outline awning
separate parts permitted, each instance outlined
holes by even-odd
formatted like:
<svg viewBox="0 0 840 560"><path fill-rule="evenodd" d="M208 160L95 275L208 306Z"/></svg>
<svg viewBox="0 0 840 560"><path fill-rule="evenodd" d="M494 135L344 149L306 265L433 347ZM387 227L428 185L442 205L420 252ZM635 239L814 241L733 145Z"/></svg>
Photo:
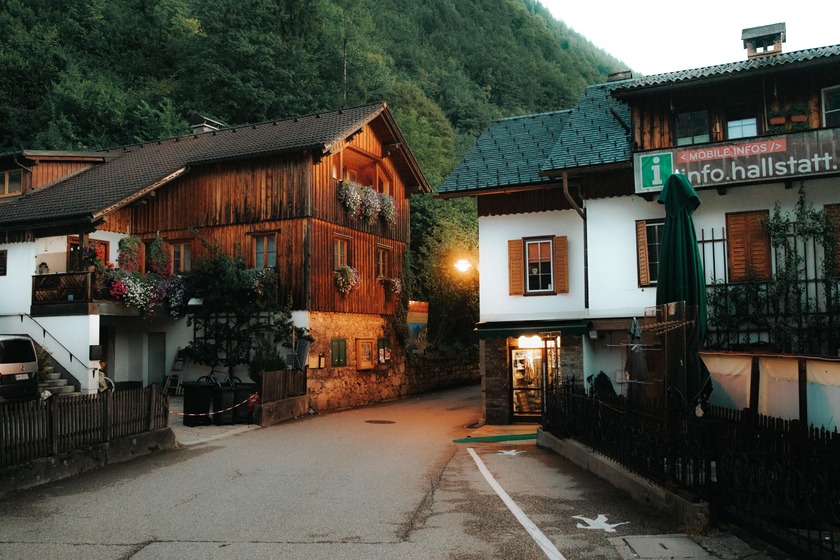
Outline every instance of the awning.
<svg viewBox="0 0 840 560"><path fill-rule="evenodd" d="M586 334L589 329L589 323L580 321L506 321L504 322L486 322L477 324L474 332L480 339L491 338L500 338L538 335L545 332L559 332L563 335L572 336L578 336Z"/></svg>

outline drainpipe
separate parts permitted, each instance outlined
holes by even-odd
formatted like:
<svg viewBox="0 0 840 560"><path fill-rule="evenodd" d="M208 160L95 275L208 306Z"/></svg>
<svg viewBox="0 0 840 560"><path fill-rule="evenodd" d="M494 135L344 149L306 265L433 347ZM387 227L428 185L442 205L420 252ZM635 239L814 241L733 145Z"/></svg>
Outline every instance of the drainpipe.
<svg viewBox="0 0 840 560"><path fill-rule="evenodd" d="M589 293L588 270L588 233L586 225L586 213L576 202L572 197L569 191L568 171L563 171L562 178L563 191L565 198L569 203L577 212L584 222L583 232L584 234L584 286L585 308L589 309Z"/></svg>

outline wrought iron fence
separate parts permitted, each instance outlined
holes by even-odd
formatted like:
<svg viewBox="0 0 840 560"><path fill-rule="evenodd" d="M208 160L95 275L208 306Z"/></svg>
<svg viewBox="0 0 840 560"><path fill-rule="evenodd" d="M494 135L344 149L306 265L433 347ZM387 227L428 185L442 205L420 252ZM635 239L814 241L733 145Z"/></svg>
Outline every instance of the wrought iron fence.
<svg viewBox="0 0 840 560"><path fill-rule="evenodd" d="M787 421L751 414L749 410L740 411L711 407L700 418L692 410L671 410L658 406L639 406L620 396L604 400L586 394L580 382L559 380L550 385L546 394L544 429L558 437L568 437L620 463L630 470L666 487L681 489L708 501L712 510L720 516L761 531L802 558L840 559L840 459L840 433L801 428L800 422Z"/></svg>
<svg viewBox="0 0 840 560"><path fill-rule="evenodd" d="M830 356L837 356L840 349L840 287L835 259L831 257L837 249L827 251L814 237L807 237L796 230L795 224L790 224L785 234L777 239L771 251L771 278L767 279L751 273L745 281L731 282L729 275L729 247L725 228L700 229L698 242L706 276L707 287L709 335L705 348L725 350L744 350L757 347L765 347L776 352Z"/></svg>

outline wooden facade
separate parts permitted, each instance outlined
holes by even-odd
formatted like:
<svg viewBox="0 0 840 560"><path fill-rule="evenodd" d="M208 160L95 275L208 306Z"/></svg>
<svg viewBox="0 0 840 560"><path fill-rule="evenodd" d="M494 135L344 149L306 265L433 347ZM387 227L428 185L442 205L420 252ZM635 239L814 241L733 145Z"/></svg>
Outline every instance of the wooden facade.
<svg viewBox="0 0 840 560"><path fill-rule="evenodd" d="M836 77L828 69L786 69L784 73L737 75L729 76L700 85L690 80L686 84L674 83L660 89L646 88L641 91L617 92L616 96L630 104L632 117L632 139L636 150L664 149L676 145L676 116L681 113L700 110L708 110L710 142L726 141L727 122L740 115L757 117L758 135L775 133L769 118L778 113L790 115L798 106L804 110L808 129L820 128L821 89L836 85ZM777 133L790 132L793 122L789 115Z"/></svg>
<svg viewBox="0 0 840 560"><path fill-rule="evenodd" d="M279 296L282 302L291 296L294 309L331 312L384 314L393 312L393 303L386 298L383 282L378 278L375 259L378 250L386 250L390 278L399 276L409 235L409 194L397 170L386 155L387 150L369 125L337 152L317 157L308 152L213 163L190 168L188 172L143 198L107 215L102 229L131 233L149 242L159 235L167 242L188 242L193 261L208 255L208 246L219 246L226 254L242 255L249 267L255 266L254 241L256 236L273 235L276 248L276 268L281 284ZM349 215L338 199L339 177L351 172L362 183L394 197L396 216L392 224L378 217L373 224ZM337 238L348 240L349 264L358 270L361 284L343 296L335 287L333 250Z"/></svg>

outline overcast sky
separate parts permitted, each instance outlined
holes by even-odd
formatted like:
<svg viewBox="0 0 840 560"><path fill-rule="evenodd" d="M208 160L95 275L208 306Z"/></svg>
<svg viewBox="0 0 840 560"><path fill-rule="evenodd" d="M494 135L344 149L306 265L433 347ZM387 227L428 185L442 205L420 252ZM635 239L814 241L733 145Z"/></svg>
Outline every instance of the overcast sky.
<svg viewBox="0 0 840 560"><path fill-rule="evenodd" d="M740 32L745 28L785 22L787 32L783 53L814 47L840 44L840 0L763 0L759 1L735 0L706 0L695 2L652 0L609 0L605 2L594 0L539 0L557 18L600 48L623 62L636 73L648 75L738 61L747 59Z"/></svg>

